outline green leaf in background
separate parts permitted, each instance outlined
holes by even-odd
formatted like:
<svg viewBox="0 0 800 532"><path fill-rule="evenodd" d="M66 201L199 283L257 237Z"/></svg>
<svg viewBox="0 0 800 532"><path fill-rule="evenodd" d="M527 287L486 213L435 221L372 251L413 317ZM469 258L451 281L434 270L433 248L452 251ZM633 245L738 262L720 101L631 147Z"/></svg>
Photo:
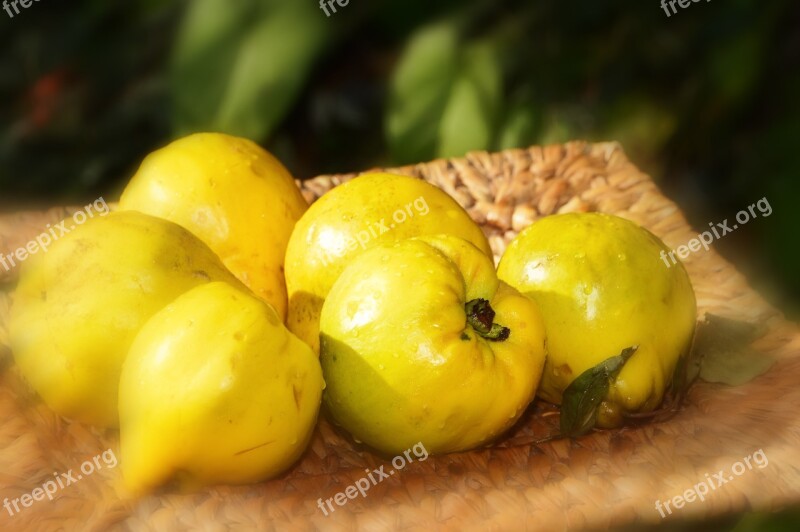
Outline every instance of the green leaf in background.
<svg viewBox="0 0 800 532"><path fill-rule="evenodd" d="M174 46L170 76L173 105L173 126L176 136L196 131L213 129L214 118L221 103L228 83L228 78L242 41L242 37L249 29L251 23L257 14L257 0L241 0L233 3L228 0L195 0L189 4Z"/></svg>
<svg viewBox="0 0 800 532"><path fill-rule="evenodd" d="M307 2L269 2L265 4L248 0L233 3L220 0L197 0L191 7L176 47L173 77L173 96L176 116L174 121L177 135L200 130L214 130L260 140L269 135L291 107L328 39L330 24L315 5Z"/></svg>
<svg viewBox="0 0 800 532"><path fill-rule="evenodd" d="M454 80L457 72L459 36L456 22L448 20L425 26L412 35L392 76L386 122L386 134L394 162L402 164L419 162L432 158L436 151L438 126Z"/></svg>
<svg viewBox="0 0 800 532"><path fill-rule="evenodd" d="M503 92L503 78L494 48L488 41L473 45L466 50L460 64L459 72L446 105L439 129L439 141L437 157L452 157L461 156L471 150L488 150L492 144L498 115L502 104Z"/></svg>
<svg viewBox="0 0 800 532"><path fill-rule="evenodd" d="M702 359L699 376L704 381L735 386L741 385L766 372L775 361L772 357L760 353L749 347L752 342L764 334L763 328L749 323L729 319L706 313L705 319L698 323L694 347L697 354Z"/></svg>
<svg viewBox="0 0 800 532"><path fill-rule="evenodd" d="M610 358L585 371L569 384L563 394L562 399L560 423L561 437L578 437L590 431L596 425L597 410L601 402L605 399L612 381L620 371L629 358L637 351L638 345L624 349L619 355Z"/></svg>
<svg viewBox="0 0 800 532"><path fill-rule="evenodd" d="M330 25L326 18L321 16L317 4L306 2L286 2L277 7L255 25L253 29L243 42L215 123L218 130L254 139L263 139L271 132L288 111L302 89L314 63L323 50L328 38Z"/></svg>

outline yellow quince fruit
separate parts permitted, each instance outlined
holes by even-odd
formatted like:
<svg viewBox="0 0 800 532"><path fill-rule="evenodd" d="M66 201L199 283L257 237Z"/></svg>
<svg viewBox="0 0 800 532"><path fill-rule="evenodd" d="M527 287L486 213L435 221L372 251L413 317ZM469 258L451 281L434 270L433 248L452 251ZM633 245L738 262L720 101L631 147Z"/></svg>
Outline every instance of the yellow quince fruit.
<svg viewBox="0 0 800 532"><path fill-rule="evenodd" d="M498 277L536 301L544 318L548 340L548 358L538 395L554 403L561 403L564 390L582 373L609 359L638 346L613 380L597 411L597 424L606 428L622 425L625 413L650 412L659 406L680 358L690 348L696 321L696 302L691 283L682 263L669 267L661 258L662 252L670 250L656 236L633 222L611 215L596 213L578 213L545 217L525 229L510 243L498 266Z"/></svg>
<svg viewBox="0 0 800 532"><path fill-rule="evenodd" d="M385 453L398 453L421 441L432 454L472 449L498 437L516 422L534 396L546 360L544 325L535 303L498 279L491 258L465 239L439 234L379 245L354 258L331 288L321 313L321 362L327 386L323 399L334 419L359 440Z"/></svg>
<svg viewBox="0 0 800 532"><path fill-rule="evenodd" d="M466 239L488 256L492 256L486 237L461 206L442 190L422 180L406 176L381 173L373 173L360 176L331 190L314 203L296 225L287 249L286 260L286 278L289 297L288 327L318 353L319 349L319 322L322 305L333 284L349 262L364 251L384 242L393 242L416 236L439 234L449 234Z"/></svg>
<svg viewBox="0 0 800 532"><path fill-rule="evenodd" d="M136 337L122 371L119 404L120 418L121 462L126 485L136 493L146 492L171 481L186 489L220 483L234 484L251 483L273 477L289 468L302 454L312 435L324 385L318 358L307 346L288 331L273 308L253 296L225 283L210 283L185 293L151 318Z"/></svg>
<svg viewBox="0 0 800 532"><path fill-rule="evenodd" d="M308 207L292 177L282 164L268 152L249 140L218 133L198 133L179 139L147 156L121 196L119 210L135 210L170 220L190 230L218 254L227 268L259 297L273 306L283 321L286 314L286 292L283 268L286 249L293 227Z"/></svg>

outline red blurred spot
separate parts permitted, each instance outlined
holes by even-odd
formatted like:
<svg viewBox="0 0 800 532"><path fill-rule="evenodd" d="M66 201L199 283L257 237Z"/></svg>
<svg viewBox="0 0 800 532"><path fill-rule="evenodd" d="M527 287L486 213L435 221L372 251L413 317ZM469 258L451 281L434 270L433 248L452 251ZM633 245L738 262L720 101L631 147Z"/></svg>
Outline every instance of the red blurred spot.
<svg viewBox="0 0 800 532"><path fill-rule="evenodd" d="M33 84L28 93L28 100L30 103L30 117L35 127L42 128L50 122L58 103L59 98L68 80L69 73L64 67L41 77Z"/></svg>

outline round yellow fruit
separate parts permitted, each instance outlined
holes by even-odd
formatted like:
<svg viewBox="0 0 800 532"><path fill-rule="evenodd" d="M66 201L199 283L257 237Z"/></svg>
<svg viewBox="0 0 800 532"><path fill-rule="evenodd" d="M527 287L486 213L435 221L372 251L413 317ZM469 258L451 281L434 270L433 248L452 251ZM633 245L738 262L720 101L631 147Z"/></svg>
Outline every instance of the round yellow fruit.
<svg viewBox="0 0 800 532"><path fill-rule="evenodd" d="M335 281L350 261L364 251L384 242L393 242L412 237L443 233L460 237L472 243L488 256L492 256L486 237L460 205L442 190L424 181L410 177L383 173L372 173L363 175L333 189L315 202L297 224L290 240L286 256L286 277L289 300L287 326L319 353L319 318L323 302Z"/></svg>
<svg viewBox="0 0 800 532"><path fill-rule="evenodd" d="M382 244L353 259L333 286L323 306L321 318L321 362L327 386L323 399L335 420L358 440L384 452L397 454L420 442L433 454L471 449L495 439L515 423L533 398L545 361L544 323L534 302L498 279L491 259L468 241L444 234Z"/></svg>
<svg viewBox="0 0 800 532"><path fill-rule="evenodd" d="M286 312L286 294L283 265L287 244L294 225L308 207L290 174L278 160L250 140L217 133L198 133L179 139L147 156L121 196L120 210L135 210L170 220L190 230L218 254L227 268L259 297L272 305L284 320Z"/></svg>
<svg viewBox="0 0 800 532"><path fill-rule="evenodd" d="M119 395L121 460L126 485L136 493L146 492L171 481L187 489L221 483L234 484L251 483L273 477L289 468L305 450L313 432L324 385L318 358L308 347L287 330L272 307L227 283L210 283L185 293L151 318L136 337L122 371Z"/></svg>
<svg viewBox="0 0 800 532"><path fill-rule="evenodd" d="M660 256L670 250L654 235L629 220L596 212L545 217L524 230L510 243L499 264L498 277L536 301L544 317L548 340L548 358L538 395L549 401L560 404L563 390L581 373L633 346L639 347L612 383L605 401L599 409L598 425L603 426L621 425L624 413L652 411L659 406L679 359L690 347L696 320L696 304L691 282L682 264L667 266Z"/></svg>
<svg viewBox="0 0 800 532"><path fill-rule="evenodd" d="M12 352L22 374L50 408L64 416L100 426L116 426L118 421L117 401L120 371L133 338L144 323L161 308L189 289L216 279L240 285L207 246L186 230L171 222L136 212L115 212L101 218L94 218L55 241L47 251L31 257L24 265L15 294L9 322Z"/></svg>

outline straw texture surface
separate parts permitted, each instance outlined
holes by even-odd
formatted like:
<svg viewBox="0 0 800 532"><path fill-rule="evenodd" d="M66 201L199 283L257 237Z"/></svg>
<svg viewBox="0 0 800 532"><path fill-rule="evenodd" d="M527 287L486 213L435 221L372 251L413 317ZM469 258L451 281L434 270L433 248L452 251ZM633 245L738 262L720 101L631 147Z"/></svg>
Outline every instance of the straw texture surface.
<svg viewBox="0 0 800 532"><path fill-rule="evenodd" d="M654 501L670 499L718 472L763 448L769 465L748 471L668 517L701 517L748 509L770 509L800 500L800 333L748 286L742 275L713 251L694 253L685 261L697 294L699 310L766 325L769 332L756 343L757 348L780 359L768 373L738 388L700 383L693 387L683 410L667 422L592 433L580 439L535 443L555 430L558 417L549 406L537 402L508 436L492 448L412 462L389 478L326 517L317 506L317 498L328 499L366 475L365 469L392 468L390 461L359 446L322 419L308 451L292 470L279 479L249 487L221 487L187 495L169 492L134 501L119 489L119 468L106 467L59 491L54 501L37 501L13 516L0 507L0 530L142 530L311 529L544 530L595 528L662 521ZM433 182L458 200L487 233L497 259L517 232L545 214L575 211L599 211L617 214L642 224L674 248L696 236L675 204L662 195L652 181L629 162L617 144L575 143L493 153L474 153L462 159L442 160L394 170ZM61 419L49 411L24 384L13 365L4 324L16 274L0 267L0 337L0 500L19 498L53 477L54 472L78 471L81 463L110 448L118 454L118 435ZM18 248L70 211L60 208L44 213L0 215L0 254ZM310 201L354 175L323 176L300 184Z"/></svg>

